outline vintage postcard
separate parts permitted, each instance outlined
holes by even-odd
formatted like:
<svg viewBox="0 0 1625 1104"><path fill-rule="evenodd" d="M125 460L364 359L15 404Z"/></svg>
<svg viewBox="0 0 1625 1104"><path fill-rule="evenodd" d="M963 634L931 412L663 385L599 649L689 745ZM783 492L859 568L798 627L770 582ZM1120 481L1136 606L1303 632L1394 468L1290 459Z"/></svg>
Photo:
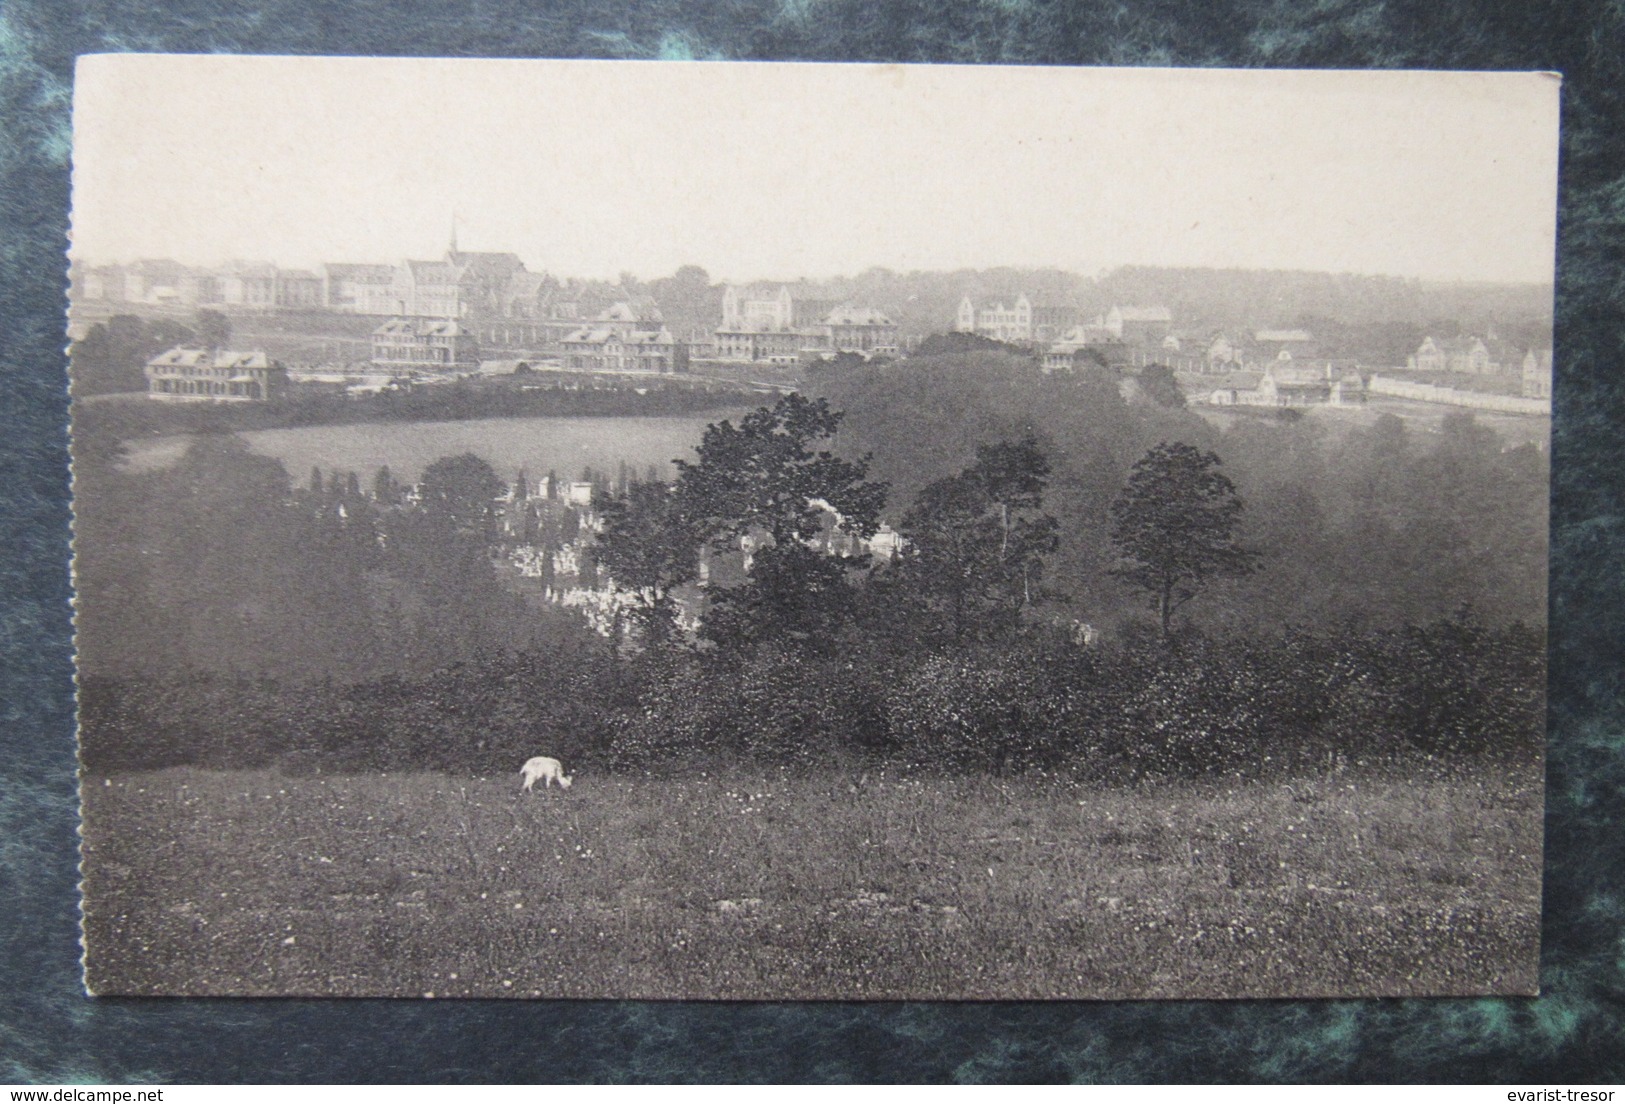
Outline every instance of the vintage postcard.
<svg viewBox="0 0 1625 1104"><path fill-rule="evenodd" d="M1538 988L1549 442L1558 83L1554 74L1153 70L125 55L81 58L75 95L71 346L86 989L94 994L747 999L1098 999L1530 994Z"/></svg>

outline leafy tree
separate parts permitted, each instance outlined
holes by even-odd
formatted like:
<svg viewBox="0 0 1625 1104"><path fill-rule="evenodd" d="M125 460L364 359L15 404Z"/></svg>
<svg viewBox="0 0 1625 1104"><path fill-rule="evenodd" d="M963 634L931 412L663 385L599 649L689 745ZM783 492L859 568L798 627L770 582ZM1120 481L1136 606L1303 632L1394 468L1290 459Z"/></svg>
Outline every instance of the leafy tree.
<svg viewBox="0 0 1625 1104"><path fill-rule="evenodd" d="M593 550L597 566L636 601L631 614L651 643L671 640L677 611L674 591L697 578L701 538L685 511L683 500L669 483L632 483L623 496L606 500L600 509L604 524Z"/></svg>
<svg viewBox="0 0 1625 1104"><path fill-rule="evenodd" d="M79 396L118 392L138 392L146 389L144 367L151 358L175 346L194 343L194 332L172 320L162 319L148 321L133 315L115 315L106 322L93 324L84 337L73 343L70 353L74 395Z"/></svg>
<svg viewBox="0 0 1625 1104"><path fill-rule="evenodd" d="M742 539L761 540L748 584L714 593L715 601L734 607L735 615L721 614L708 619L707 633L720 642L749 640L771 629L805 641L819 637L830 627L824 615L843 599L844 571L856 558L805 554L807 543L820 536L831 510L839 514L844 531L863 539L875 533L887 485L866 481L868 460L847 461L816 445L835 437L843 415L830 409L827 399L810 400L794 392L745 416L737 427L727 420L707 427L694 462L678 461L677 487L684 511L700 535L720 553L738 548Z"/></svg>
<svg viewBox="0 0 1625 1104"><path fill-rule="evenodd" d="M708 290L710 286L710 278L707 270L700 266L691 264L686 264L679 267L672 278L672 282L677 285L692 289L702 290Z"/></svg>
<svg viewBox="0 0 1625 1104"><path fill-rule="evenodd" d="M402 664L440 662L472 655L480 648L504 639L523 619L517 616L497 581L490 553L495 531L495 499L505 486L487 462L472 454L437 459L424 470L420 509L387 513L383 519L384 566L401 630L395 634Z"/></svg>
<svg viewBox="0 0 1625 1104"><path fill-rule="evenodd" d="M962 641L973 627L996 629L1013 627L1021 610L1037 602L1044 568L1043 557L1056 549L1058 522L1042 510L1042 497L1051 466L1031 437L1020 442L978 447L978 460L959 474L928 485L899 524L908 544L899 568L906 593L944 617L955 641Z"/></svg>
<svg viewBox="0 0 1625 1104"><path fill-rule="evenodd" d="M198 343L209 349L219 349L227 347L230 343L232 330L229 318L222 312L205 308L198 310L193 325Z"/></svg>
<svg viewBox="0 0 1625 1104"><path fill-rule="evenodd" d="M1136 380L1142 393L1153 402L1160 406L1177 409L1187 406L1186 397L1172 369L1162 364L1151 364L1142 369Z"/></svg>
<svg viewBox="0 0 1625 1104"><path fill-rule="evenodd" d="M771 641L799 645L815 652L828 651L840 629L851 621L856 611L856 592L848 580L852 557L834 556L801 544L764 547L755 553L747 584L711 592L712 604L701 629L706 637L719 644L734 647Z"/></svg>
<svg viewBox="0 0 1625 1104"><path fill-rule="evenodd" d="M457 456L438 459L426 468L421 482L422 508L426 516L460 533L485 536L490 534L495 513L495 502L505 485L486 461L471 452Z"/></svg>
<svg viewBox="0 0 1625 1104"><path fill-rule="evenodd" d="M771 408L763 407L745 416L736 428L729 420L708 427L697 450L697 462L678 461L678 488L688 508L720 551L733 545L740 536L763 531L778 545L810 540L819 534L829 508L842 515L847 531L865 538L875 532L887 489L884 484L866 482L867 458L854 462L838 458L825 448L814 452L814 444L834 438L844 414L831 410L826 399L810 400L792 392Z"/></svg>
<svg viewBox="0 0 1625 1104"><path fill-rule="evenodd" d="M683 334L715 324L721 291L713 291L709 274L701 267L689 264L681 266L673 276L650 281L646 289L656 302L667 325L676 333Z"/></svg>
<svg viewBox="0 0 1625 1104"><path fill-rule="evenodd" d="M383 465L377 470L373 482L373 497L381 508L391 507L398 504L400 497L400 488L394 479L388 465Z"/></svg>
<svg viewBox="0 0 1625 1104"><path fill-rule="evenodd" d="M204 434L195 439L177 466L154 477L152 490L142 498L153 510L142 558L150 562L148 593L166 620L149 628L184 665L221 670L310 674L353 671L366 663L371 651L362 574L366 542L347 542L333 513L321 519L294 505L288 474L277 460L253 454L239 438Z"/></svg>
<svg viewBox="0 0 1625 1104"><path fill-rule="evenodd" d="M954 355L972 352L1002 352L1029 357L1028 351L1018 346L978 334L960 331L946 333L933 333L924 338L915 351L915 355L923 357Z"/></svg>
<svg viewBox="0 0 1625 1104"><path fill-rule="evenodd" d="M1113 542L1120 561L1110 572L1146 591L1159 615L1163 638L1169 637L1173 612L1196 595L1207 580L1218 575L1244 576L1255 571L1257 555L1236 543L1235 530L1244 508L1232 482L1218 470L1220 457L1181 442L1163 443L1151 449L1135 464L1125 487L1111 507Z"/></svg>

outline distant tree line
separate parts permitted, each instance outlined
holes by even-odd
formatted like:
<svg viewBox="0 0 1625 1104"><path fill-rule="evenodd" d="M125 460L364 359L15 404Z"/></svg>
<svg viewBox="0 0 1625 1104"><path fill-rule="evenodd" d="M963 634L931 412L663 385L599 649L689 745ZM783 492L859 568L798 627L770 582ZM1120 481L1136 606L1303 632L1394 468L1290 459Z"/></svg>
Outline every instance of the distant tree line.
<svg viewBox="0 0 1625 1104"><path fill-rule="evenodd" d="M611 386L597 385L589 378L555 373L537 373L534 387L522 387L513 379L462 381L362 396L315 393L298 394L275 403L230 404L131 402L80 405L74 412L75 424L98 436L125 437L160 434L203 433L215 434L306 426L431 421L454 421L501 417L577 417L664 416L706 412L740 405L756 396L725 386L711 388L628 379Z"/></svg>

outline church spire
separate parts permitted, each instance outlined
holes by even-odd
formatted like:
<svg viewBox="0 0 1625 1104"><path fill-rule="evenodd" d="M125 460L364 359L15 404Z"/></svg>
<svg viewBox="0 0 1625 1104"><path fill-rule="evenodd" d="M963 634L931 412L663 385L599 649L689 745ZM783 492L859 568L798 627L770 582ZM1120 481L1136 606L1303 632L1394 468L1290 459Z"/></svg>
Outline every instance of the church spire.
<svg viewBox="0 0 1625 1104"><path fill-rule="evenodd" d="M457 217L454 210L451 217L451 230L449 248L449 253L454 255L458 252L457 239Z"/></svg>

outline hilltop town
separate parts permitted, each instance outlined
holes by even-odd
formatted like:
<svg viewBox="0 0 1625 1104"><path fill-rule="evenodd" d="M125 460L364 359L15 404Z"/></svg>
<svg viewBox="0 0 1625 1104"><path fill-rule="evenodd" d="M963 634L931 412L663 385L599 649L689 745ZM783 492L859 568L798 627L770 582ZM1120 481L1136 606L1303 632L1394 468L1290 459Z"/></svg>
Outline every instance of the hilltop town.
<svg viewBox="0 0 1625 1104"><path fill-rule="evenodd" d="M460 251L454 237L442 258L391 263L329 263L312 270L243 262L202 269L166 260L72 267L71 335L83 341L122 315L149 320L148 345L173 335L174 343L144 350L138 380L130 369L121 385L99 385L75 364L88 391L141 390L163 402L265 403L293 393L369 396L469 378L534 388L624 386L659 378L666 385L785 389L822 364L887 361L922 352L999 348L1026 356L1045 374L1096 366L1117 372L1128 388L1146 368L1168 368L1191 405L1283 407L1345 406L1379 396L1521 414L1549 414L1552 365L1549 312L1540 289L1432 289L1407 281L1311 274L1125 269L1095 280L1049 271L898 275L879 269L846 280L719 284L694 265L659 280L589 281L531 271L516 253ZM226 317L231 348L192 331L200 311Z"/></svg>

